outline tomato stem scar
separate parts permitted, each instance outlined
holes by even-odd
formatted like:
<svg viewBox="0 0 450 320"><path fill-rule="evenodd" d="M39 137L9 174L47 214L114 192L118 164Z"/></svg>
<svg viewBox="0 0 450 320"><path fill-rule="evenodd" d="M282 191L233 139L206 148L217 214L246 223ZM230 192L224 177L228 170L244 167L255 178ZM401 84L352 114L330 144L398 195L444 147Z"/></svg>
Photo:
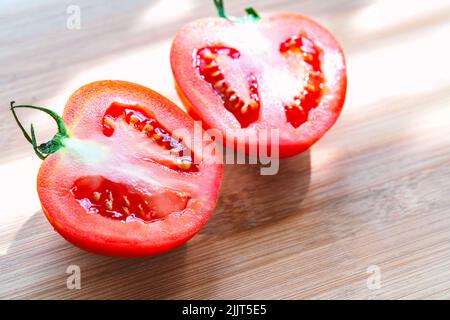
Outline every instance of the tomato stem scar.
<svg viewBox="0 0 450 320"><path fill-rule="evenodd" d="M36 154L42 161L51 154L54 153L64 146L63 140L69 137L66 127L62 118L55 112L51 110L41 107L30 105L19 105L15 106L15 101L10 101L10 109L12 112L15 120L28 142L31 143ZM16 108L27 108L39 110L44 112L50 115L54 119L57 124L58 131L51 140L41 144L37 145L35 133L34 128L32 123L31 126L31 137L27 132L19 120L15 111Z"/></svg>

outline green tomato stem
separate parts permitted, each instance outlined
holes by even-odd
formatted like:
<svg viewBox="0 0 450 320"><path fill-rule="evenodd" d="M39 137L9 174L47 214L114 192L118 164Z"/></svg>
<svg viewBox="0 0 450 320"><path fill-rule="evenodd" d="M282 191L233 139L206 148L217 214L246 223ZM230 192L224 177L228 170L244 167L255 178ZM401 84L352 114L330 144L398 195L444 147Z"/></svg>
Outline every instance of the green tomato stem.
<svg viewBox="0 0 450 320"><path fill-rule="evenodd" d="M20 105L14 106L15 102L11 100L10 106L15 120L28 142L31 143L36 154L42 161L50 155L50 154L54 153L64 146L63 140L69 137L66 127L62 118L55 112L51 110L41 107L30 105ZM27 108L39 110L44 112L50 115L54 119L57 124L58 131L51 140L46 142L39 145L37 143L34 128L32 123L30 128L31 136L27 132L19 120L15 111L16 108Z"/></svg>
<svg viewBox="0 0 450 320"><path fill-rule="evenodd" d="M214 0L214 4L215 4L217 10L218 16L229 20L235 22L244 22L251 21L256 22L261 19L259 15L254 8L250 7L246 8L245 10L247 14L246 16L242 17L235 17L226 15L225 12L223 0Z"/></svg>

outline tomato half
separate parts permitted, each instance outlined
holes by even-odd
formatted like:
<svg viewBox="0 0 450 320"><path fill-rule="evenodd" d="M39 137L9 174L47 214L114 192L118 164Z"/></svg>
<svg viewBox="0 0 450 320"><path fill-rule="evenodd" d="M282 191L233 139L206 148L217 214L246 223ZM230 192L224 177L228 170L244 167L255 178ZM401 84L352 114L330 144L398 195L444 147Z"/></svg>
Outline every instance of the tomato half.
<svg viewBox="0 0 450 320"><path fill-rule="evenodd" d="M178 93L192 116L203 121L205 128L219 128L226 140L238 138L237 143L245 143L247 151L249 145L254 144L261 148L266 141L248 141L248 137L253 135L262 129L279 129L279 154L281 158L297 154L307 149L320 138L336 121L344 103L346 88L346 68L343 52L334 37L320 25L310 19L296 13L280 13L261 18L251 8L247 11L255 13L251 19L229 19L221 12L222 17L213 17L197 20L181 28L173 41L171 52L171 65Z"/></svg>
<svg viewBox="0 0 450 320"><path fill-rule="evenodd" d="M196 129L193 119L166 98L147 88L131 83L119 81L100 81L83 86L72 95L66 105L63 116L67 136L53 141L61 141L61 148L44 159L38 175L37 188L44 213L53 226L64 238L83 249L96 253L114 256L134 257L160 254L181 245L197 233L207 221L216 205L222 174L221 161L194 161L194 154L201 154L200 148L211 142L204 138L201 144L191 143ZM41 150L51 147L49 143L40 146ZM171 133L181 131L176 137Z"/></svg>

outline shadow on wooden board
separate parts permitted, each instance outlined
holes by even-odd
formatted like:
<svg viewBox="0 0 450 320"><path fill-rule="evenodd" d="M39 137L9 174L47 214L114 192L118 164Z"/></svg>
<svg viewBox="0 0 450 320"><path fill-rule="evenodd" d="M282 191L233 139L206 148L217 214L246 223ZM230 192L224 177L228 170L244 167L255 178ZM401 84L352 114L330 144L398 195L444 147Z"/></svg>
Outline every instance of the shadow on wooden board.
<svg viewBox="0 0 450 320"><path fill-rule="evenodd" d="M224 165L224 176L221 189L219 203L214 215L199 234L216 235L221 237L254 228L272 224L291 215L299 214L302 204L309 187L311 170L309 150L295 157L280 160L278 173L274 175L260 175L260 165Z"/></svg>

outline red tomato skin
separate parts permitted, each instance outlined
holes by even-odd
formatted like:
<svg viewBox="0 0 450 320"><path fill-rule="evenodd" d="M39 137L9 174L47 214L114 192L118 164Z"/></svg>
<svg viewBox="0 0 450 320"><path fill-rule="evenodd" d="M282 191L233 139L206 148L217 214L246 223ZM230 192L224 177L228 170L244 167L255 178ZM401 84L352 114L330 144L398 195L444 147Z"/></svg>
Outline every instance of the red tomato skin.
<svg viewBox="0 0 450 320"><path fill-rule="evenodd" d="M208 84L196 74L192 72L193 65L192 60L192 52L199 47L205 46L202 37L206 37L209 28L226 28L234 23L225 19L213 17L200 19L181 28L173 40L171 51L171 63L176 89L189 114L195 119L201 120L205 129L216 128L223 132L225 144L227 139L226 131L230 126L225 119L228 117L221 102L215 101L211 97L215 95ZM345 101L347 84L346 65L343 51L339 44L330 32L316 22L307 17L294 13L277 13L262 18L257 24L266 24L288 21L284 27L282 22L281 31L285 33L286 37L295 35L295 31L283 30L292 25L303 26L302 31L312 34L324 44L326 53L335 60L338 67L333 72L336 78L326 80L334 82L330 89L331 99L323 99L318 107L326 111L320 115L318 123L313 130L303 130L305 134L300 134L296 140L290 140L281 139L279 143L279 158L286 158L294 156L309 149L317 141L333 126L340 114ZM249 143L245 143L246 151ZM213 115L216 110L218 115ZM282 125L278 129L283 130ZM270 143L267 148L270 150Z"/></svg>
<svg viewBox="0 0 450 320"><path fill-rule="evenodd" d="M211 175L205 183L205 191L208 201L196 211L179 218L181 222L185 222L186 228L168 236L164 236L153 233L154 223L147 224L141 223L124 223L93 214L87 214L72 195L70 189L74 180L78 177L77 168L63 161L59 150L44 160L39 170L37 181L37 188L43 212L55 230L68 241L81 249L98 254L116 257L141 257L158 255L174 249L183 244L190 239L200 230L210 217L217 203L222 176L222 164L216 164L210 165L200 170L210 170ZM84 86L77 90L68 101L63 116L64 120L71 136L75 133L80 137L88 138L90 132L94 130L101 130L101 123L97 128L90 126L89 119L83 124L83 117L90 118L97 105L108 104L108 100L134 101L146 106L153 106L159 114L169 113L168 119L172 119L177 127L189 126L193 124L193 119L166 98L151 90L142 86L122 81L99 81ZM163 225L164 219L157 224Z"/></svg>

